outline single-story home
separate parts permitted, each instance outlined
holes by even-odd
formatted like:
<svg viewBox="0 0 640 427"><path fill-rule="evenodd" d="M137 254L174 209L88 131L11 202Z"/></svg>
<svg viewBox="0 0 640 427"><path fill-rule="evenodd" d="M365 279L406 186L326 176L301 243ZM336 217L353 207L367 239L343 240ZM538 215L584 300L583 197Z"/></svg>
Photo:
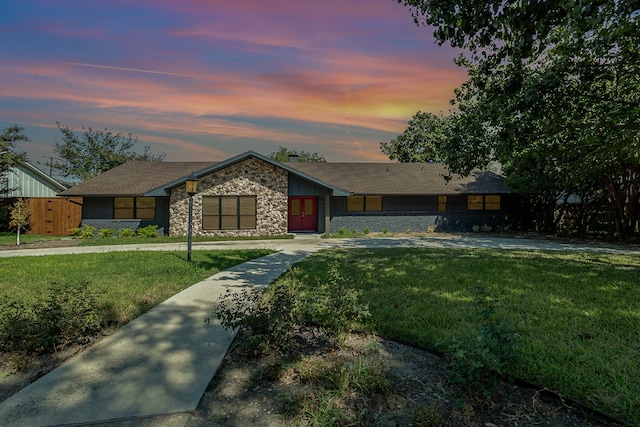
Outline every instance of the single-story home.
<svg viewBox="0 0 640 427"><path fill-rule="evenodd" d="M519 220L520 202L518 195L505 186L504 178L492 172L475 170L467 177L444 178L448 173L444 165L431 163L281 163L251 151L220 162L157 162L131 161L64 191L59 195L83 197L82 223L99 228L136 228L156 224L163 235L183 235L187 234L189 197L185 185L188 176L198 177L198 189L193 198L193 235L230 235L235 236L280 235L293 232L337 233L340 229L399 232L412 231L467 231L500 227L514 227Z"/></svg>

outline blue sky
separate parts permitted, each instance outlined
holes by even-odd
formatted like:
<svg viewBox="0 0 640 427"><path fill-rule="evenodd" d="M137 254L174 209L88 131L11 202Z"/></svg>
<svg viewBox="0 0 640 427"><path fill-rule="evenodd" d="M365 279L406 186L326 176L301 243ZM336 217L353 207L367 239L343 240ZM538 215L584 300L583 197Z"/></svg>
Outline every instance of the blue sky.
<svg viewBox="0 0 640 427"><path fill-rule="evenodd" d="M407 122L418 109L435 113L448 110L454 89L467 79L464 71L452 64L457 52L446 46L438 46L431 37L432 29L415 26L409 10L393 0L364 0L309 2L286 0L141 0L27 0L4 4L0 16L0 128L18 123L32 141L20 147L34 164L47 161L61 135L55 122L79 130L83 126L137 135L139 149L148 144L154 153L167 152L167 161L221 160L250 149L268 155L280 146L322 154L330 161L389 161L379 150L379 143L390 140L404 130Z"/></svg>

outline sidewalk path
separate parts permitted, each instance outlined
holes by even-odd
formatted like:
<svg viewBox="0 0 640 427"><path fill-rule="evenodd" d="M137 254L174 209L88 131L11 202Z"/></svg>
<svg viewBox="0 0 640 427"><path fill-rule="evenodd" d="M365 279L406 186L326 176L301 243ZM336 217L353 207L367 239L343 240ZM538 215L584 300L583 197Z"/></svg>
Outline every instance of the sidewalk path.
<svg viewBox="0 0 640 427"><path fill-rule="evenodd" d="M238 265L201 281L169 299L51 372L0 404L0 426L28 426L89 425L118 420L130 420L159 415L186 413L195 410L208 385L218 369L236 333L224 329L218 323L208 324L204 323L218 297L229 289L234 292L250 286L266 286L282 274L292 265L322 248L374 248L405 247L446 248L485 248L605 252L640 256L640 249L632 247L574 244L525 239L484 237L370 238L321 240L308 238L288 240L213 242L194 244L193 249L224 249L269 248L280 252ZM186 244L166 245L133 245L0 251L0 257L27 256L131 250L186 250Z"/></svg>
<svg viewBox="0 0 640 427"><path fill-rule="evenodd" d="M236 291L249 286L266 286L282 274L292 265L308 256L313 251L283 251L241 264L197 283L166 301L43 377L0 404L0 425L29 427L86 424L194 411L221 363L235 335L234 331L225 330L218 323L205 324L204 319L210 315L213 305L226 290Z"/></svg>

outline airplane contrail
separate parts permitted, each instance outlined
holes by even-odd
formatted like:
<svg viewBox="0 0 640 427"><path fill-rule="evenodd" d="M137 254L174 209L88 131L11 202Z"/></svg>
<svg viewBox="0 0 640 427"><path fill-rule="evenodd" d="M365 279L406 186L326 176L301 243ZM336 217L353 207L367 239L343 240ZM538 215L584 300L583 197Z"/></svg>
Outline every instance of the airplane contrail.
<svg viewBox="0 0 640 427"><path fill-rule="evenodd" d="M100 68L107 69L127 71L156 74L195 78L209 78L211 77L196 75L186 74L166 72L140 69L120 67L102 65L82 63L68 62L67 64L86 67Z"/></svg>
<svg viewBox="0 0 640 427"><path fill-rule="evenodd" d="M247 80L231 79L222 77L187 74L167 72L151 70L140 69L121 67L103 65L71 62L67 62L66 64L78 66L97 68L116 70L144 73L175 76L211 80L220 80L253 84L256 85L262 85L263 83Z"/></svg>

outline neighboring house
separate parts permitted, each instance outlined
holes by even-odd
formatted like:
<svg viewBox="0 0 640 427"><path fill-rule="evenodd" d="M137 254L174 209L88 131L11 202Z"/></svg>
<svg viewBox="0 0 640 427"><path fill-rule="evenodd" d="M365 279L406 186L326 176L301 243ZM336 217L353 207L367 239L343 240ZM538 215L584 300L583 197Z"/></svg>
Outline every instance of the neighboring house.
<svg viewBox="0 0 640 427"><path fill-rule="evenodd" d="M35 197L54 197L60 192L68 188L69 186L47 175L36 167L26 162L22 162L0 176L0 186L1 192L0 197L4 198Z"/></svg>
<svg viewBox="0 0 640 427"><path fill-rule="evenodd" d="M49 176L36 167L26 162L22 162L0 176L0 206L4 207L0 224L6 228L9 222L6 209L14 204L18 198L25 198L30 214L30 220L27 232L32 234L51 235L68 235L69 229L79 226L81 219L81 210L82 200L78 198L65 198L57 197L57 193L63 191L70 186Z"/></svg>
<svg viewBox="0 0 640 427"><path fill-rule="evenodd" d="M402 163L281 163L254 152L247 152L221 162L153 162L131 161L60 193L61 196L80 196L84 198L82 222L99 228L135 228L156 224L164 235L186 235L188 220L188 196L185 190L185 180L193 173L199 180L197 193L193 199L193 234L198 235L280 235L292 232L336 232L340 229L400 232L410 231L470 231L475 227L514 227L519 220L520 198L505 186L503 177L490 172L474 171L469 177L444 180L447 170L441 164Z"/></svg>

